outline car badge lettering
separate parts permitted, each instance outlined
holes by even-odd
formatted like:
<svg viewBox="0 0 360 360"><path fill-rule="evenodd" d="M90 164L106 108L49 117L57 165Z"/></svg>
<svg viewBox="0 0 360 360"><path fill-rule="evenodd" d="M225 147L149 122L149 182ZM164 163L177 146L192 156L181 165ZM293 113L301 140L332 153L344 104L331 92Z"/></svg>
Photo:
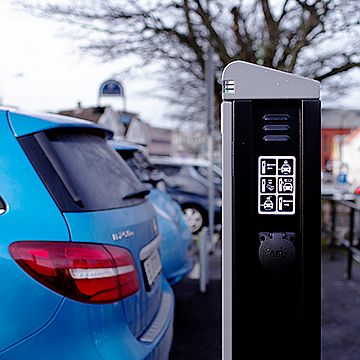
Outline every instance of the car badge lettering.
<svg viewBox="0 0 360 360"><path fill-rule="evenodd" d="M130 230L127 230L123 231L115 233L112 234L112 240L114 241L118 241L129 238L133 237L136 234L132 231Z"/></svg>

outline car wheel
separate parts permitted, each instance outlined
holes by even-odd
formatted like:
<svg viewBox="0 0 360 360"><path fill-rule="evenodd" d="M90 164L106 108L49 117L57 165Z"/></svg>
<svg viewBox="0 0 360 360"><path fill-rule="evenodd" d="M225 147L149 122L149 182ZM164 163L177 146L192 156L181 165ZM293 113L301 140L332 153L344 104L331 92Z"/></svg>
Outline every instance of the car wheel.
<svg viewBox="0 0 360 360"><path fill-rule="evenodd" d="M183 208L183 214L184 212L186 222L190 229L193 234L197 234L201 230L204 225L205 221L204 216L200 210L195 207L191 206L187 206Z"/></svg>

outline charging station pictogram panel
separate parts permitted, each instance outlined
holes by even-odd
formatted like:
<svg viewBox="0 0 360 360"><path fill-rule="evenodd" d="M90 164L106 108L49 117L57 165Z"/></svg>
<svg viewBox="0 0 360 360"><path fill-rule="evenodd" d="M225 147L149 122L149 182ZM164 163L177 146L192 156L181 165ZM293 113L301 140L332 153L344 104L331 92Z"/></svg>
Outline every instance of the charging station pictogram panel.
<svg viewBox="0 0 360 360"><path fill-rule="evenodd" d="M260 156L258 160L258 214L277 215L290 215L295 214L295 199L296 160L295 156Z"/></svg>

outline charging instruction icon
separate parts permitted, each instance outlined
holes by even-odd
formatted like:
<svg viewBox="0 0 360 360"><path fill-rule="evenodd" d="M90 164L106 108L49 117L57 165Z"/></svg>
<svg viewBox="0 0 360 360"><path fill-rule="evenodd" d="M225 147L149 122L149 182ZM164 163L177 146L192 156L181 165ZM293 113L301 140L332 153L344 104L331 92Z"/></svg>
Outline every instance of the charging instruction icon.
<svg viewBox="0 0 360 360"><path fill-rule="evenodd" d="M276 211L277 204L276 200L276 196L272 195L268 196L269 195L261 195L260 204L262 211L267 212L272 212Z"/></svg>
<svg viewBox="0 0 360 360"><path fill-rule="evenodd" d="M292 212L293 210L293 206L294 200L293 196L285 195L281 195L283 196L278 196L278 211L281 212Z"/></svg>
<svg viewBox="0 0 360 360"><path fill-rule="evenodd" d="M260 156L258 160L258 214L277 215L291 215L295 213L295 204L296 192L295 190L296 158L292 156Z"/></svg>
<svg viewBox="0 0 360 360"><path fill-rule="evenodd" d="M276 191L276 177L261 177L260 183L261 181L261 187L260 192L263 193L275 193Z"/></svg>
<svg viewBox="0 0 360 360"><path fill-rule="evenodd" d="M262 160L260 165L261 175L276 175L276 168L277 170L276 164L276 160L272 159L266 159Z"/></svg>
<svg viewBox="0 0 360 360"><path fill-rule="evenodd" d="M278 180L278 192L281 193L293 193L294 187L294 182L292 177L279 177Z"/></svg>

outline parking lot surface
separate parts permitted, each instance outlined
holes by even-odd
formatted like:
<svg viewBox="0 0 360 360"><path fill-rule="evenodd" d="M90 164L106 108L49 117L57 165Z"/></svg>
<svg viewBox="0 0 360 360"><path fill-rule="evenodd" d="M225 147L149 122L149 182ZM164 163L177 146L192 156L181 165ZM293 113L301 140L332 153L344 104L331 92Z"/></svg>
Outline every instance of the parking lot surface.
<svg viewBox="0 0 360 360"><path fill-rule="evenodd" d="M199 281L196 279L185 279L174 288L176 298L174 328L174 339L170 356L170 360L221 360L221 281L220 277L221 261L221 255L217 254L210 257L209 262L210 269L209 270L210 278L205 295L199 292Z"/></svg>
<svg viewBox="0 0 360 360"><path fill-rule="evenodd" d="M201 294L199 290L199 280L187 278L175 287L176 304L174 328L174 339L170 356L170 360L190 360L194 359L221 360L221 299L220 254L210 257L210 279L206 294ZM346 266L346 254L343 250L337 251L334 260L330 260L330 253L324 249L322 259L322 360L360 360L360 264L354 263L353 267L353 280L347 280L345 276Z"/></svg>
<svg viewBox="0 0 360 360"><path fill-rule="evenodd" d="M353 267L353 279L348 281L344 275L346 270L346 253L338 250L334 260L330 260L330 254L325 250L323 251L322 274L322 360L360 360L360 264L354 263Z"/></svg>

